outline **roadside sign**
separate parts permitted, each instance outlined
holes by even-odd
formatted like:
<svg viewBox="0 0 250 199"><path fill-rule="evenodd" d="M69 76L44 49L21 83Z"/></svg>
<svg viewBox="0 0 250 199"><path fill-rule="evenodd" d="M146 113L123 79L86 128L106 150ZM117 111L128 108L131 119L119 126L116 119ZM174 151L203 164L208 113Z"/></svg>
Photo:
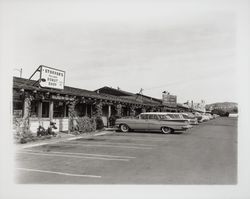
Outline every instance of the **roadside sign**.
<svg viewBox="0 0 250 199"><path fill-rule="evenodd" d="M45 66L41 65L43 66L40 66L40 80L44 80L39 82L41 87L45 87L59 89L64 89L65 79L65 71L60 70L53 68Z"/></svg>
<svg viewBox="0 0 250 199"><path fill-rule="evenodd" d="M175 95L170 95L169 93L165 94L167 93L163 93L162 98L162 104L170 107L176 107L177 105L177 96Z"/></svg>

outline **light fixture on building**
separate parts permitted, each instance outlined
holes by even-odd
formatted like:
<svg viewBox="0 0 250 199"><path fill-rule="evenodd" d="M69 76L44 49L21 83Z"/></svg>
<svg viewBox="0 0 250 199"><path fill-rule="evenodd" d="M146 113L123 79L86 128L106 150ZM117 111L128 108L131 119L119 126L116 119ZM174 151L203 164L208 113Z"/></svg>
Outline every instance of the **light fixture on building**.
<svg viewBox="0 0 250 199"><path fill-rule="evenodd" d="M34 86L38 83L40 84L40 82L45 82L47 80L43 78L42 78L40 79L39 79L33 83L33 87Z"/></svg>

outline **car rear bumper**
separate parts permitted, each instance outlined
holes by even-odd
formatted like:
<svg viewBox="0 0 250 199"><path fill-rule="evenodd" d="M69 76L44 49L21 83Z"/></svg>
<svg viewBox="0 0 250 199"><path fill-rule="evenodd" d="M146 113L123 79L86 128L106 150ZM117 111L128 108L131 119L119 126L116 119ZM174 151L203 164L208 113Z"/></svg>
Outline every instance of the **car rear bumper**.
<svg viewBox="0 0 250 199"><path fill-rule="evenodd" d="M175 129L175 131L184 131L189 129L193 127L192 125L185 125L187 126L183 126L179 129Z"/></svg>

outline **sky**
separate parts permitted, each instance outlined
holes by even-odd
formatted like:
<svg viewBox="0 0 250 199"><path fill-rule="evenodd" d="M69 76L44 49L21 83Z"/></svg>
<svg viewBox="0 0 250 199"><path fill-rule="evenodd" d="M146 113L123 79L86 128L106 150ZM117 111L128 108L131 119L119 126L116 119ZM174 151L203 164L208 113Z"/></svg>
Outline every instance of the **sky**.
<svg viewBox="0 0 250 199"><path fill-rule="evenodd" d="M162 92L167 91L177 96L177 101L181 103L191 100L198 102L204 99L206 103L222 102L226 101L237 102L237 86L235 81L237 77L237 20L233 3L228 5L215 5L197 1L90 1L28 1L10 1L4 4L4 13L2 17L4 42L4 55L8 58L4 64L12 68L12 75L19 76L18 69L23 68L22 77L29 78L39 65L45 65L66 71L66 85L91 90L95 90L104 86L116 88L136 93L143 89L143 94L158 98L162 98Z"/></svg>

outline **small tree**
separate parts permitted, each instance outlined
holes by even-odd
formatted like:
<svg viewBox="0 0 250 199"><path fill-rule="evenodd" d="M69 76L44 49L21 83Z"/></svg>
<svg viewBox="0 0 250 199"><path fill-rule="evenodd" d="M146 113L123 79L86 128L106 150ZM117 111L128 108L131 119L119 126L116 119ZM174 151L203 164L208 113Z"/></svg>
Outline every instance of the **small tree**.
<svg viewBox="0 0 250 199"><path fill-rule="evenodd" d="M132 106L130 108L130 116L135 116L135 108L136 107Z"/></svg>
<svg viewBox="0 0 250 199"><path fill-rule="evenodd" d="M101 117L103 113L102 109L103 105L102 102L98 102L100 103L96 103L95 107L95 111L94 115L97 117Z"/></svg>
<svg viewBox="0 0 250 199"><path fill-rule="evenodd" d="M77 101L75 100L71 101L70 101L68 106L69 122L69 127L70 131L73 131L77 129L76 125L78 125L74 123L74 121L78 123L79 122L76 118L78 117L76 110L75 112L75 107L77 103Z"/></svg>
<svg viewBox="0 0 250 199"><path fill-rule="evenodd" d="M32 134L30 130L30 126L29 121L31 109L31 102L34 98L30 93L26 92L25 94L24 92L24 112L23 116L21 120L16 119L15 122L16 129L15 140L16 138L18 142L22 143L26 143L28 139L33 139L34 136Z"/></svg>

